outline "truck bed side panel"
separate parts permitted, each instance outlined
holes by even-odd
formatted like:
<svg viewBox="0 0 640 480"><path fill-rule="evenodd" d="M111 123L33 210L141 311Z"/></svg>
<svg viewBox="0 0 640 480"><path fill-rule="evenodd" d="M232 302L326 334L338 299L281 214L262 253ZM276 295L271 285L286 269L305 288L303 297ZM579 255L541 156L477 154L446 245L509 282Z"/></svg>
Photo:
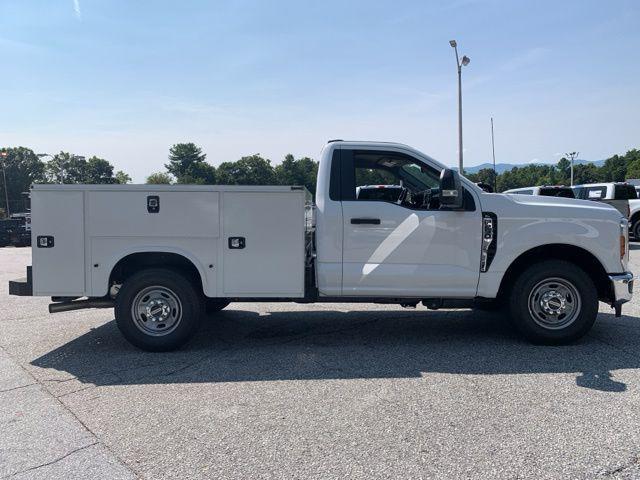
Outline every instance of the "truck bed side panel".
<svg viewBox="0 0 640 480"><path fill-rule="evenodd" d="M151 189L144 191L87 191L87 225L90 272L90 282L89 289L92 296L101 296L107 293L110 272L118 261L132 253L155 252L175 253L190 260L200 273L205 294L209 296L217 296L216 271L219 267L217 259L220 231L219 192L193 191L155 191ZM159 207L158 212L150 213L147 208L147 197L158 197Z"/></svg>
<svg viewBox="0 0 640 480"><path fill-rule="evenodd" d="M35 190L32 195L33 239L32 255L33 259L33 295L54 296L80 296L85 294L85 256L84 233L84 192L63 190L55 191L45 191ZM38 237L53 237L53 246L45 247L38 246Z"/></svg>
<svg viewBox="0 0 640 480"><path fill-rule="evenodd" d="M223 291L221 296L233 297L250 296L273 297L304 297L304 261L305 251L304 236L305 230L304 218L305 210L303 191L281 193L223 192L223 221L224 237L222 241L223 257ZM240 237L244 239L245 244L243 248L230 248L229 238Z"/></svg>

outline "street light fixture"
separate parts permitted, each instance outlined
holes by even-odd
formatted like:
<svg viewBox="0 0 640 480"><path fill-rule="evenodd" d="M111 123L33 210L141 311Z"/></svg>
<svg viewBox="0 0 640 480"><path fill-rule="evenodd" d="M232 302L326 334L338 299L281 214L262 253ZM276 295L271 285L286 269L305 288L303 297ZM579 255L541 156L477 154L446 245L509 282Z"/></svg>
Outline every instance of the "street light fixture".
<svg viewBox="0 0 640 480"><path fill-rule="evenodd" d="M463 172L463 145L462 122L462 98L461 75L462 67L467 66L470 62L470 58L465 55L460 60L458 53L456 40L450 40L450 45L455 51L458 79L458 129L459 137L458 141L459 145L459 162L458 169L461 175Z"/></svg>
<svg viewBox="0 0 640 480"><path fill-rule="evenodd" d="M574 160L579 154L579 152L575 152L566 153L565 155L570 158L570 185L573 186L574 184Z"/></svg>

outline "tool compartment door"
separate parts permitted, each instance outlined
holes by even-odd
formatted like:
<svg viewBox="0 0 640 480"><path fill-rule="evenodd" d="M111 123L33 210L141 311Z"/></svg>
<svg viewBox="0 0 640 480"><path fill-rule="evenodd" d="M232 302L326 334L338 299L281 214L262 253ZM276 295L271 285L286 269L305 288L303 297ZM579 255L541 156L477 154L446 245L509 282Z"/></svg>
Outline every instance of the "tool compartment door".
<svg viewBox="0 0 640 480"><path fill-rule="evenodd" d="M222 244L223 256L223 297L283 297L298 298L304 296L305 220L304 192L300 191L289 192L223 192L223 222L224 236Z"/></svg>
<svg viewBox="0 0 640 480"><path fill-rule="evenodd" d="M47 296L83 296L85 292L85 247L84 224L84 192L76 190L36 190L32 191L32 250L33 272L33 294Z"/></svg>

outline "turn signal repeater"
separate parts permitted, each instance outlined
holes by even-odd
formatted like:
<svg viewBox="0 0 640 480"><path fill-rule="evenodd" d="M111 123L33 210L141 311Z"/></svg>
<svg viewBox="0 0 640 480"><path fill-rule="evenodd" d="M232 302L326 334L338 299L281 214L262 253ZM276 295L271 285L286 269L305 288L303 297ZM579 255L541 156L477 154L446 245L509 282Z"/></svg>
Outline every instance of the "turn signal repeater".
<svg viewBox="0 0 640 480"><path fill-rule="evenodd" d="M621 218L620 223L620 235L619 239L620 259L623 260L627 254L628 232L628 220L625 218Z"/></svg>
<svg viewBox="0 0 640 480"><path fill-rule="evenodd" d="M484 212L482 220L482 239L481 262L481 271L486 272L489 268L492 261L495 256L497 239L497 217L494 213Z"/></svg>

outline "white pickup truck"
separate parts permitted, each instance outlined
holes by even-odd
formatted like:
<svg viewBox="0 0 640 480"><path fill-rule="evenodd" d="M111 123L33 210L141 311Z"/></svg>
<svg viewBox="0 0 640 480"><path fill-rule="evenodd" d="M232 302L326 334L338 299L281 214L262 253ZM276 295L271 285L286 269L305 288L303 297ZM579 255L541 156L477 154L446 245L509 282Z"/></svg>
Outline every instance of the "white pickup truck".
<svg viewBox="0 0 640 480"><path fill-rule="evenodd" d="M35 185L32 191L33 266L27 268L27 278L9 282L10 294L52 296L50 312L114 306L117 325L128 341L143 349L157 351L174 349L184 344L196 331L204 311L219 311L232 302L358 302L391 303L414 308L420 301L429 308L506 306L513 324L531 341L556 344L574 341L589 331L597 317L599 301L606 302L620 315L621 305L632 298L633 276L628 270L628 223L618 211L609 205L563 198L485 193L471 182L426 155L407 146L391 143L331 141L322 150L314 205L304 187L263 186ZM372 184L372 177L378 184L401 188L400 194L379 198L356 198L357 188Z"/></svg>

